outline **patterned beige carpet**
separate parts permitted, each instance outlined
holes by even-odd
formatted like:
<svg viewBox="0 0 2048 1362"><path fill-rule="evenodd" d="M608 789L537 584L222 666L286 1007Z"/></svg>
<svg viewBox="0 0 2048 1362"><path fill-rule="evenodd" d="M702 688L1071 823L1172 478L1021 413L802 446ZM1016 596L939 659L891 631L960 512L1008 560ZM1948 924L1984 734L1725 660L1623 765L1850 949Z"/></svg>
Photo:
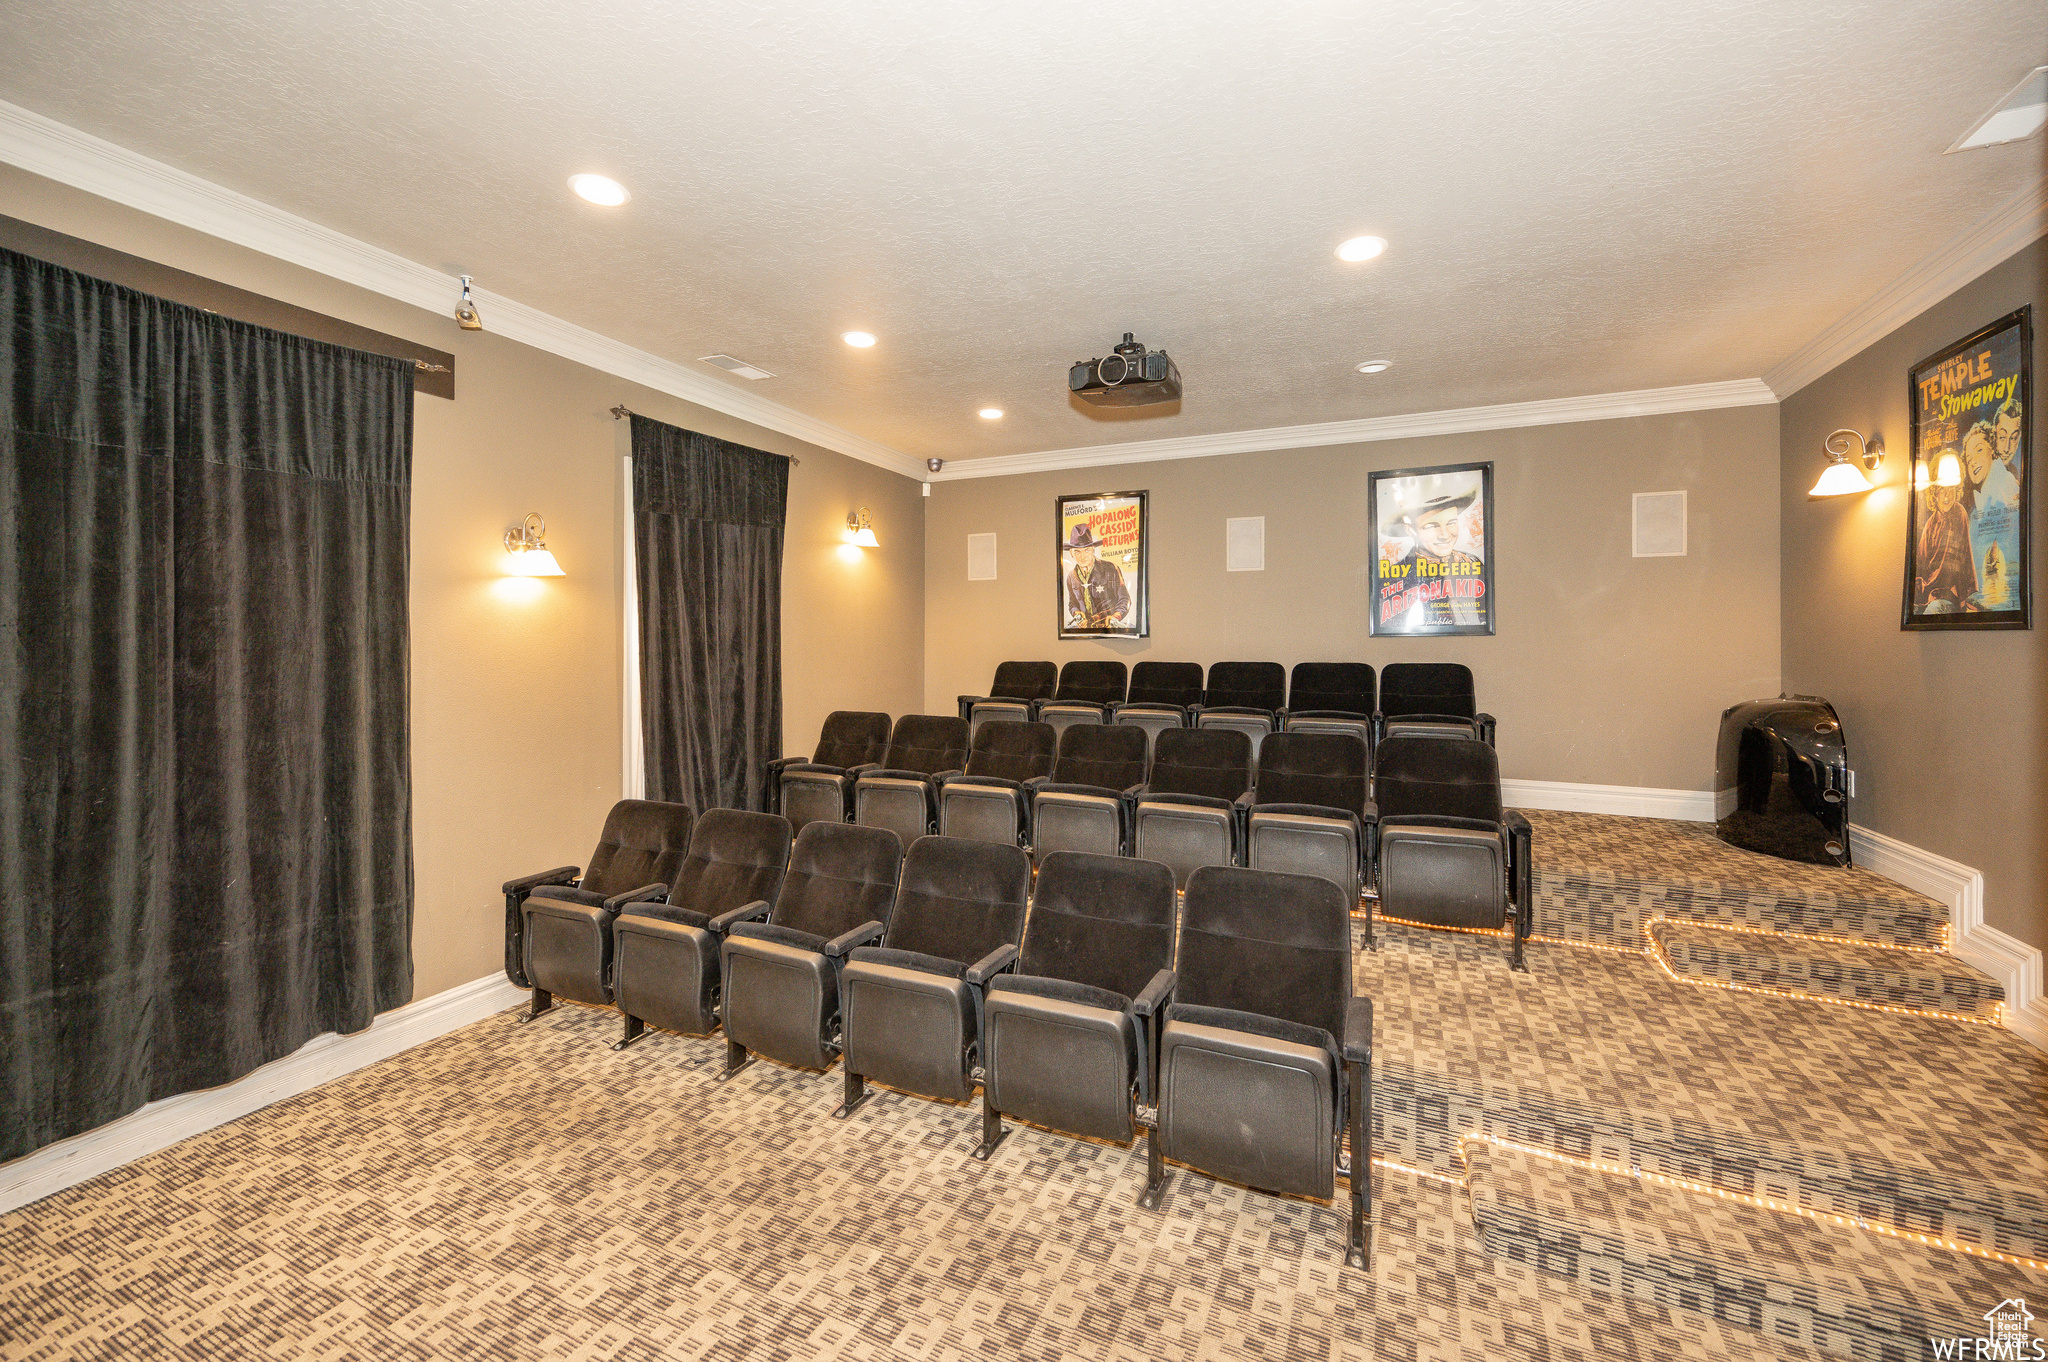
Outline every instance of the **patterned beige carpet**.
<svg viewBox="0 0 2048 1362"><path fill-rule="evenodd" d="M7 1358L1230 1358L1794 1358L1822 1355L1630 1281L1600 1284L1612 1251L1584 1236L1561 1258L1551 1226L1521 1237L1491 1221L1495 1253L1474 1233L1471 1200L1457 1186L1389 1169L1379 1173L1378 1258L1370 1278L1343 1268L1340 1209L1259 1195L1179 1169L1157 1215L1133 1205L1143 1174L1140 1153L1018 1127L988 1166L971 1160L977 1113L885 1091L847 1123L830 1120L838 1079L756 1063L730 1084L714 1082L720 1043L660 1034L617 1054L611 1014L567 1005L530 1026L502 1014L0 1219L0 1356ZM1640 958L1554 945L1532 950L1532 974L1511 977L1494 941L1398 930L1358 968L1361 991L1379 991L1381 1060L1388 1075L1476 1063L1516 1094L1597 1105L1610 1124L1654 1124L1652 1107L1778 1148L1838 1139L1867 1157L1954 1179L2043 1182L2048 1062L1988 1027L1739 995L1672 982ZM1474 1184L1489 1207L1508 1196L1583 1199L1570 1183L1531 1188L1526 1170L1512 1183ZM2004 1280L1975 1260L1943 1278L1942 1298ZM1383 1128L1409 1119L1390 1105L1379 1112Z"/></svg>

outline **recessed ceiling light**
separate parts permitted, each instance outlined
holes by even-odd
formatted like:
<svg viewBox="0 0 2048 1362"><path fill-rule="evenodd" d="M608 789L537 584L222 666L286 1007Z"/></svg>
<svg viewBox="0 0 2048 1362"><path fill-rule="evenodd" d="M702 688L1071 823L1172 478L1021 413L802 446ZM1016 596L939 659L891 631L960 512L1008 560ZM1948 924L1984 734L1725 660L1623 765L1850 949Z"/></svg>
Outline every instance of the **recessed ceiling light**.
<svg viewBox="0 0 2048 1362"><path fill-rule="evenodd" d="M981 408L978 414L983 420L999 420L1004 414L1003 410L995 407Z"/></svg>
<svg viewBox="0 0 2048 1362"><path fill-rule="evenodd" d="M569 177L569 184L575 193L587 201L602 206L620 206L630 198L629 192L619 183L605 176L594 174L579 174Z"/></svg>
<svg viewBox="0 0 2048 1362"><path fill-rule="evenodd" d="M876 337L869 333L861 331L850 331L842 334L842 340L847 344L856 348L868 348L876 345Z"/></svg>
<svg viewBox="0 0 2048 1362"><path fill-rule="evenodd" d="M2001 144L2024 139L2039 131L2048 120L2048 66L2035 68L1965 135L1949 148L1950 152Z"/></svg>
<svg viewBox="0 0 2048 1362"><path fill-rule="evenodd" d="M1357 366L1357 371L1366 374L1377 374L1385 371L1391 367L1391 361L1379 359L1365 361Z"/></svg>
<svg viewBox="0 0 2048 1362"><path fill-rule="evenodd" d="M1336 253L1340 259L1350 262L1366 261L1375 258L1384 252L1388 244L1385 239L1375 236L1360 236L1345 241L1337 248Z"/></svg>

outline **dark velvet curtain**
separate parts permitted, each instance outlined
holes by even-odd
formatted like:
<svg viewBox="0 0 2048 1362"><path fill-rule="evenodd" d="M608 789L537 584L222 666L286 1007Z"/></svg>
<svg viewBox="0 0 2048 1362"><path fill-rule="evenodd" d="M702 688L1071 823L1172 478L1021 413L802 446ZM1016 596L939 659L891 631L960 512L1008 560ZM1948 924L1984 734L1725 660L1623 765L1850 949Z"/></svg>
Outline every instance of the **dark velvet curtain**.
<svg viewBox="0 0 2048 1362"><path fill-rule="evenodd" d="M646 797L697 808L758 809L765 763L781 754L780 585L789 460L635 415L631 419Z"/></svg>
<svg viewBox="0 0 2048 1362"><path fill-rule="evenodd" d="M0 249L0 684L0 1160L97 1126L153 1100L230 1081L328 1031L356 1031L412 994L407 591L412 395L410 364L236 323Z"/></svg>

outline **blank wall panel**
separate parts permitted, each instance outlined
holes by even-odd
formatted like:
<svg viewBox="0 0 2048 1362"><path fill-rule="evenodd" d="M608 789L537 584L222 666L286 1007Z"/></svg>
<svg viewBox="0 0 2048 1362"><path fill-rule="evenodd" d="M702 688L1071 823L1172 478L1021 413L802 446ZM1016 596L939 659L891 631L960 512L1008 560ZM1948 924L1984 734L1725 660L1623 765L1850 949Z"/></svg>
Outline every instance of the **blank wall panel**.
<svg viewBox="0 0 2048 1362"><path fill-rule="evenodd" d="M995 580L997 576L997 535L992 532L967 535L968 557L967 578L971 581Z"/></svg>
<svg viewBox="0 0 2048 1362"><path fill-rule="evenodd" d="M1684 556L1687 552L1687 492L1677 491L1633 494L1633 557Z"/></svg>
<svg viewBox="0 0 2048 1362"><path fill-rule="evenodd" d="M1226 519L1227 554L1227 571L1264 571L1264 517L1246 517Z"/></svg>

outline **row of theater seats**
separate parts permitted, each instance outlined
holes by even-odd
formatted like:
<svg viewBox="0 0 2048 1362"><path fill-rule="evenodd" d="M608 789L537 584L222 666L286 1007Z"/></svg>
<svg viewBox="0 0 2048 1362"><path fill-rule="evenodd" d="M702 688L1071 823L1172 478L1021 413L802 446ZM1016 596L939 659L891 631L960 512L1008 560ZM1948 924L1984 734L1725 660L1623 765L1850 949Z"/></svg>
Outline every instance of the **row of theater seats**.
<svg viewBox="0 0 2048 1362"><path fill-rule="evenodd" d="M925 835L908 849L890 829L814 821L796 834L778 814L680 807L628 800L613 809L587 871L565 866L506 883L508 975L533 993L531 1018L560 996L621 1011L621 1049L655 1026L697 1036L724 1029L727 1078L757 1054L813 1071L844 1061L843 1119L865 1100L869 1079L915 1094L964 1102L982 1090L981 1160L1004 1138L1003 1114L1082 1136L1127 1143L1145 1129L1149 1177L1139 1204L1157 1207L1169 1158L1264 1191L1329 1199L1340 1174L1351 1183L1347 1262L1370 1269L1370 1000L1354 996L1348 898L1325 879L1234 867L1201 867L1177 896L1172 870L1156 862L1069 852L1043 855L1036 870L1018 846Z"/></svg>
<svg viewBox="0 0 2048 1362"><path fill-rule="evenodd" d="M1166 864L1183 890L1200 867L1233 865L1319 876L1337 886L1354 905L1368 889L1367 940L1372 940L1371 903L1385 916L1444 927L1497 931L1511 921L1509 959L1519 970L1533 912L1531 830L1526 818L1502 805L1497 757L1488 743L1438 727L1389 730L1381 741L1350 729L1292 727L1267 735L1255 761L1251 736L1238 728L1164 728L1153 737L1132 726L986 719L968 737L968 720L950 716L903 716L876 760L840 765L866 755L886 716L844 711L828 717L814 758L778 762L770 773L770 806L800 828L817 821L889 828L907 843L929 833L1024 848L1037 857L1061 850L1137 858Z"/></svg>
<svg viewBox="0 0 2048 1362"><path fill-rule="evenodd" d="M1493 743L1496 720L1478 710L1471 669L1459 663L1390 663L1377 678L1369 663L1297 663L1290 676L1281 664L1269 662L1218 662L1210 666L1205 680L1200 664L1146 661L1127 671L1123 661L1072 661L1056 671L1053 663L1012 661L999 664L987 695L958 697L959 713L973 727L992 719L1047 722L1060 730L1072 724L1129 724L1153 734L1173 727L1232 728L1250 735L1255 759L1266 734L1295 729L1356 732L1369 746L1390 731L1453 733Z"/></svg>

